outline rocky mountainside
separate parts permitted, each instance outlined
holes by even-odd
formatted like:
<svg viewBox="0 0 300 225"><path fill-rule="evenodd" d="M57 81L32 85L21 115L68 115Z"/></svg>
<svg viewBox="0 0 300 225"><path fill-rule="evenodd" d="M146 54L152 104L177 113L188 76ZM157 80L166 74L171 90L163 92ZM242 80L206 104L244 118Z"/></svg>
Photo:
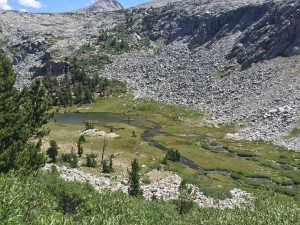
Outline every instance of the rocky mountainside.
<svg viewBox="0 0 300 225"><path fill-rule="evenodd" d="M80 10L78 11L83 12L99 12L110 11L114 11L123 9L123 7L120 3L115 0L99 0L90 6Z"/></svg>
<svg viewBox="0 0 300 225"><path fill-rule="evenodd" d="M230 138L266 140L300 151L299 137L288 137L292 129L297 129L300 115L300 2L296 0L185 0L178 1L156 0L128 10L121 10L110 12L102 12L94 7L70 13L34 14L15 12L0 12L0 48L14 60L15 67L19 74L17 86L27 85L33 77L40 75L61 75L68 72L70 64L66 57L77 57L82 62L91 62L90 58L96 59L104 54L109 55L111 63L101 69L93 64L85 64L90 72L125 81L132 87L138 97L148 97L175 104L186 105L207 112L213 122L235 122L243 124L244 128L236 134L228 134ZM106 47L113 42L103 43L103 33L118 43L125 40L129 48L125 51L111 51ZM94 6L109 4L116 1L98 1Z"/></svg>
<svg viewBox="0 0 300 225"><path fill-rule="evenodd" d="M182 0L151 0L153 1L149 1L145 3L139 5L135 8L147 8L160 7L164 6L168 4L174 3Z"/></svg>

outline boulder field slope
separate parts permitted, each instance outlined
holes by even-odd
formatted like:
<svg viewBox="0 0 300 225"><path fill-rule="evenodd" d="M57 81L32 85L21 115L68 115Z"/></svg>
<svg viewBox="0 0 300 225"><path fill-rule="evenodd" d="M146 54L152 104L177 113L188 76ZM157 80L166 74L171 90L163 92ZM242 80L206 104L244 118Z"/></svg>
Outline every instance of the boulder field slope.
<svg viewBox="0 0 300 225"><path fill-rule="evenodd" d="M64 57L71 56L84 45L94 46L97 50L97 37L101 31L106 30L112 35L117 28L125 33L130 41L129 51L110 55L112 63L100 70L90 66L89 71L96 72L105 77L123 80L131 86L137 97L149 97L174 104L189 106L209 113L213 122L237 122L246 126L236 134L228 134L230 138L269 141L300 151L299 136L289 136L291 131L299 127L300 104L300 2L296 0L173 0L155 0L124 11L115 1L106 1L106 6L113 3L114 7L102 10L92 6L87 9L65 13L34 14L8 11L0 11L0 48L13 59L18 75L17 86L28 85L36 68L47 66L46 74L61 75L68 71ZM151 44L136 48L134 43L144 38ZM102 1L98 1L94 6L99 6Z"/></svg>

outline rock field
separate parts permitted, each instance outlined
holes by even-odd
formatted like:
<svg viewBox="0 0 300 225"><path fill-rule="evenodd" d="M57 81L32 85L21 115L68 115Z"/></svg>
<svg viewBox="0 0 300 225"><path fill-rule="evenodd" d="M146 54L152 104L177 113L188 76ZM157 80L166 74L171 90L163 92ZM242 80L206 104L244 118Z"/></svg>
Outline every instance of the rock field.
<svg viewBox="0 0 300 225"><path fill-rule="evenodd" d="M77 169L70 169L66 167L62 166L62 167L51 164L46 164L43 170L51 170L54 165L59 173L61 178L67 181L77 181L83 183L88 183L92 185L96 190L100 192L104 190L118 191L119 190L127 194L128 188L128 183L127 179L114 179L110 174L106 174L99 176L95 176L81 171ZM224 200L216 200L212 198L205 196L196 186L190 185L193 190L194 196L194 202L200 207L225 208L232 208L241 206L242 204L246 204L251 202L251 195L248 193L239 189L235 189L231 190L232 197ZM181 178L174 174L169 176L158 181L152 183L148 185L142 185L143 192L144 196L147 200L151 200L153 193L158 199L169 200L173 200L178 198L179 193L178 189L181 182Z"/></svg>

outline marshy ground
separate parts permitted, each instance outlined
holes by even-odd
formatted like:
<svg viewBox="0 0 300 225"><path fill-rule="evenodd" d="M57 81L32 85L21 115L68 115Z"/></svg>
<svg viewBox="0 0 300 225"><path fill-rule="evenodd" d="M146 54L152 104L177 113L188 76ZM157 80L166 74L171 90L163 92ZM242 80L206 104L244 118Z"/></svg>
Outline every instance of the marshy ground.
<svg viewBox="0 0 300 225"><path fill-rule="evenodd" d="M122 97L103 98L89 105L75 106L68 108L55 108L56 116L47 126L51 129L51 133L44 141L44 147L48 147L48 140L55 139L60 147L59 154L77 150L76 144L81 131L85 129L84 120L96 120L95 128L107 132L114 132L122 137L109 140L105 153L105 159L109 159L109 155L113 155L115 174L120 177L126 177L128 168L132 159L137 158L142 168L141 172L145 181L149 177L148 172L153 169L164 171L174 171L182 177L186 178L188 182L197 185L207 195L218 198L224 198L228 197L229 190L235 188L243 188L249 191L259 188L270 189L278 193L279 198L287 200L300 199L300 185L299 167L300 153L295 152L263 141L238 141L225 138L226 134L236 132L240 127L234 124L218 125L204 125L205 115L185 108L160 103L147 99L134 99L130 94ZM103 137L86 137L87 142L83 144L84 153L97 153L99 163L103 144ZM168 149L177 149L181 155L181 162L175 162L169 161L165 166L161 163ZM93 169L82 166L83 170L96 174L101 172L100 167ZM84 157L78 161L81 166L84 162ZM58 164L67 165L59 160ZM150 174L150 180L155 179Z"/></svg>

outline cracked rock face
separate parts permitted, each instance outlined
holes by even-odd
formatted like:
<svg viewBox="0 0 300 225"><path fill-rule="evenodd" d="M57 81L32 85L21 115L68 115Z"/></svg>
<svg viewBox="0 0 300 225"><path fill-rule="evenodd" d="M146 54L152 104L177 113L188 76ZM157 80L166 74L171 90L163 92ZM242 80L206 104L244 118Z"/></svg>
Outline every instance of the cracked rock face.
<svg viewBox="0 0 300 225"><path fill-rule="evenodd" d="M239 139L271 141L295 150L300 150L299 138L284 139L293 128L297 128L300 115L300 75L300 1L293 0L156 0L125 11L101 12L100 8L108 6L112 11L120 8L114 0L96 2L91 8L67 13L34 14L14 12L0 12L0 44L2 51L13 59L15 68L18 73L17 86L21 87L28 84L36 71L46 74L58 75L68 72L67 65L63 64L65 56L70 56L83 45L96 38L100 31L114 27L119 24L124 24L130 15L134 22L130 29L133 34L132 39L137 39L143 35L151 39L151 46L138 49L132 48L130 52L111 56L112 63L103 70L94 72L106 77L126 81L133 89L137 97L150 97L160 101L192 107L208 113L214 122L234 122L246 124L247 128L228 137Z"/></svg>

